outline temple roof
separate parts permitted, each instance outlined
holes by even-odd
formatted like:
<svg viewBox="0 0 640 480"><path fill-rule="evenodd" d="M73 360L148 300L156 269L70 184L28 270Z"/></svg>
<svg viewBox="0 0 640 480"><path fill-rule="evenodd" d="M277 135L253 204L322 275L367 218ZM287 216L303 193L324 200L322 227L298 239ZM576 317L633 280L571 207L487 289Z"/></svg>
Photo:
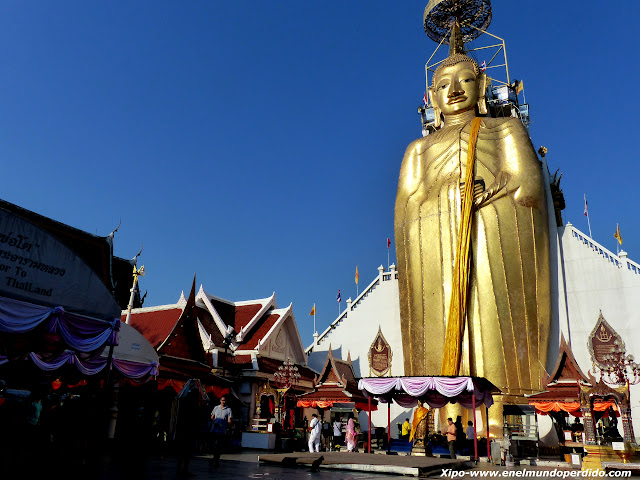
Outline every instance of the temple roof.
<svg viewBox="0 0 640 480"><path fill-rule="evenodd" d="M329 401L339 403L347 403L351 402L364 403L368 401L358 388L358 383L355 377L350 357L346 360L342 360L334 357L331 346L327 354L327 359L321 373L314 379L314 391L307 394L297 396L299 400L308 401Z"/></svg>
<svg viewBox="0 0 640 480"><path fill-rule="evenodd" d="M562 334L557 363L545 381L545 389L549 384L567 382L573 382L575 385L577 381L582 381L588 383L588 378L581 370L574 356L570 347Z"/></svg>
<svg viewBox="0 0 640 480"><path fill-rule="evenodd" d="M544 391L528 396L531 401L578 401L580 392L580 385L590 385L588 378L583 373L574 357L570 347L562 335L557 361L553 369L548 375L544 383Z"/></svg>
<svg viewBox="0 0 640 480"><path fill-rule="evenodd" d="M350 358L347 360L342 360L335 357L330 346L327 355L327 359L323 368L320 374L315 381L315 386L322 387L333 385L337 385L342 388L347 388L358 391L357 383Z"/></svg>
<svg viewBox="0 0 640 480"><path fill-rule="evenodd" d="M310 385L316 373L305 366L306 358L293 313L291 304L285 308L277 308L274 294L266 298L236 302L225 300L207 293L202 286L196 291L195 278L187 299L183 291L176 304L134 309L131 314L130 324L144 335L159 353L162 358L173 357L208 365L209 370L224 365L236 373L255 371L271 376L288 357L296 363L303 380ZM120 319L125 320L127 311L123 311Z"/></svg>

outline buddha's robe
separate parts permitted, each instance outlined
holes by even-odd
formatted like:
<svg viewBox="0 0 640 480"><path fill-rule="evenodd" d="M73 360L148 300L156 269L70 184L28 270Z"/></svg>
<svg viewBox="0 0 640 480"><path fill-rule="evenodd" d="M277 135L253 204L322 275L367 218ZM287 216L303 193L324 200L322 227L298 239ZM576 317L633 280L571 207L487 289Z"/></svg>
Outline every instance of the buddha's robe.
<svg viewBox="0 0 640 480"><path fill-rule="evenodd" d="M525 128L519 120L511 118L486 118L482 121L477 142L472 220L468 312L462 347L461 375L484 376L507 394L520 395L541 390L547 351L550 323L549 246L547 209L541 167ZM470 124L463 127L444 128L409 145L402 162L395 208L395 232L399 279L401 321L404 337L405 375L440 375L452 284L461 208L461 184L465 177Z"/></svg>
<svg viewBox="0 0 640 480"><path fill-rule="evenodd" d="M414 443L416 445L424 445L425 438L428 433L428 417L429 409L422 406L418 406L414 412L414 416L411 429L409 441Z"/></svg>

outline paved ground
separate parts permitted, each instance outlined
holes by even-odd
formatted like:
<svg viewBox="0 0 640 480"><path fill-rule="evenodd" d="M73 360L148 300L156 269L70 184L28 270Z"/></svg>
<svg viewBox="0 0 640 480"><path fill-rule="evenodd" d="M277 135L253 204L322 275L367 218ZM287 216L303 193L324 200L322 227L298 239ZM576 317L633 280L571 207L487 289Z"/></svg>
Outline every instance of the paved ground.
<svg viewBox="0 0 640 480"><path fill-rule="evenodd" d="M374 474L366 472L323 470L313 473L309 467L288 467L280 465L268 465L258 462L258 452L246 453L222 456L220 467L210 466L209 457L196 457L192 460L190 468L195 480L202 479L232 479L236 480L245 479L276 480L327 480L331 479L356 480L397 480L403 478L397 475L381 474ZM186 477L176 477L177 462L174 458L158 459L150 460L144 467L140 465L129 470L127 466L114 463L110 463L108 468L103 470L98 478L104 480L127 478L139 480L166 480Z"/></svg>
<svg viewBox="0 0 640 480"><path fill-rule="evenodd" d="M315 461L321 460L319 468L348 469L379 473L390 473L417 476L423 476L435 472L441 473L443 469L464 470L472 467L474 463L460 459L454 460L447 458L420 456L373 454L363 453L330 452L313 453L305 452L301 453L271 454L259 454L259 461L263 463L285 465L296 465L303 466L310 465Z"/></svg>
<svg viewBox="0 0 640 480"><path fill-rule="evenodd" d="M192 460L190 469L196 479L225 479L296 480L394 480L416 478L403 476L399 474L377 473L348 470L335 470L322 468L317 472L312 472L308 465L286 466L260 463L257 456L266 454L263 452L251 451L235 454L222 455L220 467L209 466L209 457L205 456L196 457ZM176 461L174 457L161 458L139 459L133 462L121 462L117 460L108 460L102 464L97 477L89 472L81 475L81 470L76 471L81 479L96 478L103 480L127 479L144 480L166 480L185 477L176 477ZM536 466L504 467L494 466L485 462L478 464L473 470L553 470L557 467L545 466ZM371 455L371 464L383 463L389 457L384 455ZM442 478L442 469L430 473L429 478ZM342 453L346 458L355 459L350 454Z"/></svg>

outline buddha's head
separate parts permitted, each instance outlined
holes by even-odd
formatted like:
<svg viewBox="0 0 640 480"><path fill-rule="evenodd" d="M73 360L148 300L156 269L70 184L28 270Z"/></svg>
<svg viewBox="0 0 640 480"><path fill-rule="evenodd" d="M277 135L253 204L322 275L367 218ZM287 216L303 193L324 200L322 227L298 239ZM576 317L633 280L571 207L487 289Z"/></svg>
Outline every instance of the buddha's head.
<svg viewBox="0 0 640 480"><path fill-rule="evenodd" d="M434 74L432 86L429 90L430 98L436 114L436 125L439 125L441 112L447 118L478 108L480 114L486 113L486 105L484 99L486 84L486 75L480 72L477 62L466 55L459 53L455 53L446 58L444 62L437 68Z"/></svg>

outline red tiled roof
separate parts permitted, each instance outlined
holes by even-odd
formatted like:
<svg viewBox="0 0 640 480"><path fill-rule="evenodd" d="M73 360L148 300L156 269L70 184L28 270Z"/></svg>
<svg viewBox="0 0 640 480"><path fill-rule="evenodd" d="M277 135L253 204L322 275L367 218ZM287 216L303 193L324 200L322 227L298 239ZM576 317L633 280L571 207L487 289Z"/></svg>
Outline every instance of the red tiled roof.
<svg viewBox="0 0 640 480"><path fill-rule="evenodd" d="M178 358L162 356L160 360L160 377L165 378L183 379L194 378L198 378L208 385L225 385L230 382L212 373L210 368L196 362L188 362Z"/></svg>
<svg viewBox="0 0 640 480"><path fill-rule="evenodd" d="M137 313L133 311L130 320L130 325L140 332L150 343L156 350L164 340L168 337L175 326L182 313L182 308L167 308L169 309ZM126 314L121 316L121 321L126 320Z"/></svg>
<svg viewBox="0 0 640 480"><path fill-rule="evenodd" d="M211 298L210 301L212 305L222 320L227 326L231 326L235 328L235 305L219 300L215 298ZM239 331L239 329L236 330Z"/></svg>
<svg viewBox="0 0 640 480"><path fill-rule="evenodd" d="M197 313L190 307L186 307L185 313L181 316L169 338L157 351L162 354L194 361L205 362L209 361L204 350L200 333L194 314Z"/></svg>
<svg viewBox="0 0 640 480"><path fill-rule="evenodd" d="M547 391L531 395L528 398L530 403L533 401L558 401L562 402L566 401L575 402L579 402L579 388L577 384L569 385L565 384L563 385L549 385Z"/></svg>
<svg viewBox="0 0 640 480"><path fill-rule="evenodd" d="M238 332L251 321L260 310L263 306L260 304L252 304L250 305L243 305L235 307L235 323L233 326L237 333Z"/></svg>
<svg viewBox="0 0 640 480"><path fill-rule="evenodd" d="M365 403L369 400L359 391L350 391L337 389L335 388L326 388L324 389L318 388L314 391L308 394L298 395L298 400L310 401L314 400L327 401L331 401L339 403L348 403L352 402ZM374 399L371 404L375 404L377 403Z"/></svg>
<svg viewBox="0 0 640 480"><path fill-rule="evenodd" d="M253 349L257 346L260 339L264 338L269 331L281 316L278 314L271 314L267 313L260 318L260 319L245 338L245 340L240 348L243 350L249 350Z"/></svg>
<svg viewBox="0 0 640 480"><path fill-rule="evenodd" d="M211 334L211 339L215 346L222 348L224 348L223 337L220 330L207 309L205 308L196 307L194 312L202 324L207 333Z"/></svg>
<svg viewBox="0 0 640 480"><path fill-rule="evenodd" d="M343 360L339 360L334 357L334 363L342 381L343 375L346 380L349 387L355 386L357 389L357 382L355 379L351 365L351 364Z"/></svg>
<svg viewBox="0 0 640 480"><path fill-rule="evenodd" d="M235 365L247 365L251 366L252 364L251 355L249 354L247 355L236 355L229 357L229 361Z"/></svg>

